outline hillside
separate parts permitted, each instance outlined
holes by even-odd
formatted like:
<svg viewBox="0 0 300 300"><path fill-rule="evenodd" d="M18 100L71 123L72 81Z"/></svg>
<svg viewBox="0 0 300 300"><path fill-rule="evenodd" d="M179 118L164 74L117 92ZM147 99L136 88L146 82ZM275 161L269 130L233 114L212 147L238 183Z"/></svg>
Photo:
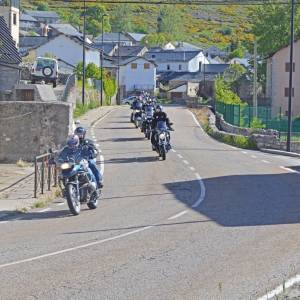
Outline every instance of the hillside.
<svg viewBox="0 0 300 300"><path fill-rule="evenodd" d="M214 6L210 5L198 6L189 5L185 6L178 6L183 15L182 19L185 34L181 37L183 41L190 42L202 46L216 45L224 49L231 43L242 42L247 42L252 40L252 36L248 33L251 25L249 17L250 8L246 6L228 5L220 5ZM148 33L155 32L157 27L157 18L159 10L159 5L150 5L132 4L131 8L133 12L132 23L134 31ZM72 23L75 18L77 12L77 19L73 23L80 22L79 16L80 8L79 4L68 4L62 1L44 0L22 0L22 9L36 9L39 3L48 3L49 10L53 10L59 13L63 19L67 20ZM114 15L114 5L104 5L110 16Z"/></svg>

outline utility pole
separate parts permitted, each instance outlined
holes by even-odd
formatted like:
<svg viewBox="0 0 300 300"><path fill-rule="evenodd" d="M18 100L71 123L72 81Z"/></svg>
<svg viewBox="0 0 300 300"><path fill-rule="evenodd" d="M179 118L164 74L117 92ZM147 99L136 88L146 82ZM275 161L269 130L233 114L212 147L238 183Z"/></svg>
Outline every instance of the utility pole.
<svg viewBox="0 0 300 300"><path fill-rule="evenodd" d="M292 122L292 107L293 77L293 56L294 36L294 25L295 5L295 1L291 0L292 7L291 8L291 20L290 31L291 29L290 38L290 53L289 74L289 84L288 105L288 125L287 146L287 151L290 152L291 148L291 142Z"/></svg>
<svg viewBox="0 0 300 300"><path fill-rule="evenodd" d="M85 50L86 31L86 0L84 0L83 17L84 17L83 20L83 74L82 91L82 103L84 106L85 102L85 81L86 73L85 71L86 67Z"/></svg>
<svg viewBox="0 0 300 300"><path fill-rule="evenodd" d="M119 106L120 102L120 37L121 39L120 34L121 34L119 31L118 36L118 68L117 85L118 89L117 92L118 90L117 97L117 103Z"/></svg>
<svg viewBox="0 0 300 300"><path fill-rule="evenodd" d="M257 78L257 42L255 39L254 44L254 70L253 93L253 118L257 118L258 114L257 113Z"/></svg>
<svg viewBox="0 0 300 300"><path fill-rule="evenodd" d="M100 96L100 103L102 107L103 105L103 64L104 48L103 50L104 42L104 28L103 30L104 24L104 17L108 16L106 15L108 14L103 14L102 17L102 23L101 34L102 32L101 39L101 44L100 61L100 77L101 81Z"/></svg>

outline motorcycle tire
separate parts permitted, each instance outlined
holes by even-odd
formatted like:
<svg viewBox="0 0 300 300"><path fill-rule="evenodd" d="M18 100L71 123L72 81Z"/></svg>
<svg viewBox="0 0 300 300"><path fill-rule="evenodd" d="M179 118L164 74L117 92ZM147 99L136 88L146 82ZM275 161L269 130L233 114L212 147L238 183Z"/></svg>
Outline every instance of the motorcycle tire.
<svg viewBox="0 0 300 300"><path fill-rule="evenodd" d="M162 160L166 160L166 151L163 147L161 150L161 154L160 152L162 159Z"/></svg>
<svg viewBox="0 0 300 300"><path fill-rule="evenodd" d="M151 138L150 133L150 132L149 130L146 134L147 139L150 140L150 136Z"/></svg>
<svg viewBox="0 0 300 300"><path fill-rule="evenodd" d="M77 192L75 187L71 184L67 184L66 189L66 195L68 206L70 210L73 215L79 215L81 208L80 201L78 201L77 196Z"/></svg>

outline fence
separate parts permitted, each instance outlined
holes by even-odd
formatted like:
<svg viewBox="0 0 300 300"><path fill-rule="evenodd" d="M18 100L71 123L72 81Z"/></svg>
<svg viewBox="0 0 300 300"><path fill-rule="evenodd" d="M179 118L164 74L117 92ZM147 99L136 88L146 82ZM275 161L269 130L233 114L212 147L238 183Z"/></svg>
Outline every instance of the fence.
<svg viewBox="0 0 300 300"><path fill-rule="evenodd" d="M54 163L52 163L54 157L54 153L47 153L42 155L35 157L35 161L34 182L34 198L37 198L37 193L44 194L46 188L49 192L52 188L57 186L57 178L58 174L56 166Z"/></svg>
<svg viewBox="0 0 300 300"><path fill-rule="evenodd" d="M241 127L251 127L254 117L254 107L243 104L240 105L236 104L228 104L221 102L216 102L215 108L218 113L222 114L225 121L233 125ZM271 113L271 108L264 106L258 106L257 109L257 117L264 125L266 129L273 129L278 131L284 135L288 130L288 121L286 117L282 117L281 108L278 112L278 117L274 118ZM292 121L292 132L298 134L300 133L300 120L297 119Z"/></svg>

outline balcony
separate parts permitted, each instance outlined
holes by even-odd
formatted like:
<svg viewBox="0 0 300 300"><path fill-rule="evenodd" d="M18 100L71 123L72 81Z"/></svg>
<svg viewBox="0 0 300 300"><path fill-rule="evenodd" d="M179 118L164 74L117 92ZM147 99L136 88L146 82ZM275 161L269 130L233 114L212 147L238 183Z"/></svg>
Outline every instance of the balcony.
<svg viewBox="0 0 300 300"><path fill-rule="evenodd" d="M20 0L0 0L0 6L3 6L14 7L19 9L20 7Z"/></svg>

